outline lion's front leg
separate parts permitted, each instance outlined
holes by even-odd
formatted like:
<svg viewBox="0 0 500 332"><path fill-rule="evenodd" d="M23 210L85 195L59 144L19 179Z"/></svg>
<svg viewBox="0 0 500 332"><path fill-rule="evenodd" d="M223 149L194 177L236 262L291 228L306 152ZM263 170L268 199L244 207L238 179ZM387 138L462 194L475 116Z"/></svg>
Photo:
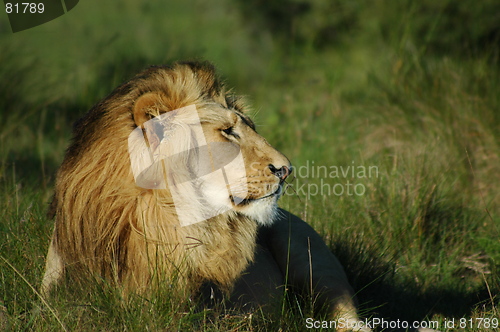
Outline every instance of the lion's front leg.
<svg viewBox="0 0 500 332"><path fill-rule="evenodd" d="M46 264L44 276L42 280L40 291L43 296L47 296L49 293L53 285L57 283L60 280L64 273L64 265L62 259L58 253L57 250L54 237L53 235L48 251L46 260Z"/></svg>
<svg viewBox="0 0 500 332"><path fill-rule="evenodd" d="M337 329L341 331L361 331L366 332L371 330L362 325L357 314L354 292L348 281L347 277L342 266L319 235L312 227L296 216L284 210L280 210L281 217L271 226L266 229L267 245L271 251L283 274L288 276L287 284L308 293L315 302L315 308L328 311L328 318L336 321L345 328Z"/></svg>

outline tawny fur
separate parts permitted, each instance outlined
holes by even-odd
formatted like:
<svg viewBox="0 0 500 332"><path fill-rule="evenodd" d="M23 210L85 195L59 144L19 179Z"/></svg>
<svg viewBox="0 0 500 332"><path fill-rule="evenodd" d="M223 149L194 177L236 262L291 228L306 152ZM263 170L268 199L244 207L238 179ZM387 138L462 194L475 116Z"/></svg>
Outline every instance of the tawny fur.
<svg viewBox="0 0 500 332"><path fill-rule="evenodd" d="M192 292L205 280L213 281L229 292L235 280L253 259L257 222L236 211L232 210L206 221L183 227L179 226L171 195L167 189L149 190L137 186L132 175L127 147L127 139L132 130L150 117L141 118L142 114L134 114L134 107L144 107L135 104L138 99L149 92L160 93L161 97L152 102L145 101L151 115L195 104L198 109L208 108L213 104L237 112L244 112L244 107L238 98L224 90L223 85L216 79L212 66L205 64L178 64L171 67L154 67L141 73L120 87L96 106L81 120L75 125L75 136L57 176L55 191L50 213L55 217L55 229L47 260L46 274L42 283L42 289L46 292L58 280L69 265L115 282L126 290L143 292L155 284L155 276L161 276L163 283L170 282L184 286L183 292ZM219 121L213 113L209 118L201 121ZM259 144L265 149L270 148L265 140ZM261 158L259 165L268 165L267 159ZM258 151L254 154L259 158L262 153ZM276 151L277 158L285 158Z"/></svg>

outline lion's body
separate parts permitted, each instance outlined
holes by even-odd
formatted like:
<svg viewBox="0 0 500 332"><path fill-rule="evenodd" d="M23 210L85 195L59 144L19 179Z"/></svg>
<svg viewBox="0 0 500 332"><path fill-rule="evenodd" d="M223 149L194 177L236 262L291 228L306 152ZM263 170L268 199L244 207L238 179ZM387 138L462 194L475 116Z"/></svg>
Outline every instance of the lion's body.
<svg viewBox="0 0 500 332"><path fill-rule="evenodd" d="M277 203L283 183L291 168L288 159L269 145L265 139L258 135L239 98L227 92L215 76L213 67L204 63L187 63L148 69L121 86L93 108L75 126L74 139L57 174L54 196L49 214L55 218L55 228L47 256L46 271L42 283L42 291L45 295L64 273L74 271L104 278L122 288L125 293L154 291L158 283L170 285L183 297L198 291L205 282L215 284L228 296L234 288L233 299L261 304L281 289L286 282L314 293L310 294L333 313L357 321L353 295L342 267L315 231L303 221L285 211L278 212ZM222 186L210 175L223 174ZM243 165L232 161L236 160L241 157Z"/></svg>
<svg viewBox="0 0 500 332"><path fill-rule="evenodd" d="M204 280L212 280L229 291L234 281L253 258L257 223L244 214L231 210L211 218L207 221L185 226L179 224L170 191L166 189L144 189L136 184L131 170L127 140L132 130L139 125L141 107L161 113L192 105L198 106L201 121L205 121L204 116L214 118L215 111L206 108L215 103L232 113L241 111L242 107L237 98L227 93L216 79L212 69L206 65L188 64L172 68L158 67L147 70L119 88L97 105L81 120L76 124L74 140L58 173L51 210L56 220L54 234L47 262L47 272L42 285L47 289L56 281L68 265L79 267L118 283L127 289L141 292L151 285L154 274L169 279L177 279L176 284L185 286L189 292ZM258 160L262 156L246 154L247 162L269 163L266 158L279 158L282 163L288 161L266 143L262 145L263 153L274 153ZM146 100L144 105L138 105L140 97L148 93L158 93L162 95L152 105ZM255 133L245 145L259 147L257 141L259 136Z"/></svg>

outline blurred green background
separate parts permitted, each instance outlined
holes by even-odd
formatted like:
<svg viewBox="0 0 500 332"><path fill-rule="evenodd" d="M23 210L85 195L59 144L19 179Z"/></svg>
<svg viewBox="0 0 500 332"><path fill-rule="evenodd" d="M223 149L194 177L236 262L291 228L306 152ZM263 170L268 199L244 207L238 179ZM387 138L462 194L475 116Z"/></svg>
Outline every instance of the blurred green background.
<svg viewBox="0 0 500 332"><path fill-rule="evenodd" d="M378 167L378 175L369 178L297 176L280 203L315 227L343 263L358 296L363 315L408 320L474 319L473 331L495 330L476 324L478 318L498 318L500 262L500 145L500 2L492 0L433 1L283 0L146 1L102 2L87 0L56 20L13 35L5 13L0 19L0 328L19 330L59 330L62 325L71 330L182 330L196 324L194 330L304 330L305 310L263 319L258 325L246 318L200 316L164 302L138 301L136 309L123 309L109 291L61 295L45 305L31 287L38 288L53 224L45 215L52 191L55 173L71 137L71 124L122 82L149 65L168 64L178 60L206 59L214 63L231 88L248 97L259 132L290 158L296 168L305 165ZM364 186L364 195L313 194L311 190L325 183L345 185L347 181Z"/></svg>

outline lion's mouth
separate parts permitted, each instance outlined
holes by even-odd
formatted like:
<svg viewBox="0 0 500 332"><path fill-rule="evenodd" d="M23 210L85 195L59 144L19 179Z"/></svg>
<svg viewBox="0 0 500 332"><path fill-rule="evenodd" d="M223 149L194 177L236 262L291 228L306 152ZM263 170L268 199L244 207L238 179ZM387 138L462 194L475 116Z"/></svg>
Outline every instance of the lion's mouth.
<svg viewBox="0 0 500 332"><path fill-rule="evenodd" d="M235 205L244 206L244 205L248 205L254 202L260 201L265 199L273 197L277 197L279 198L283 193L283 185L280 184L277 189L273 192L264 196L258 197L250 197L242 198L232 195L230 197L231 202Z"/></svg>

